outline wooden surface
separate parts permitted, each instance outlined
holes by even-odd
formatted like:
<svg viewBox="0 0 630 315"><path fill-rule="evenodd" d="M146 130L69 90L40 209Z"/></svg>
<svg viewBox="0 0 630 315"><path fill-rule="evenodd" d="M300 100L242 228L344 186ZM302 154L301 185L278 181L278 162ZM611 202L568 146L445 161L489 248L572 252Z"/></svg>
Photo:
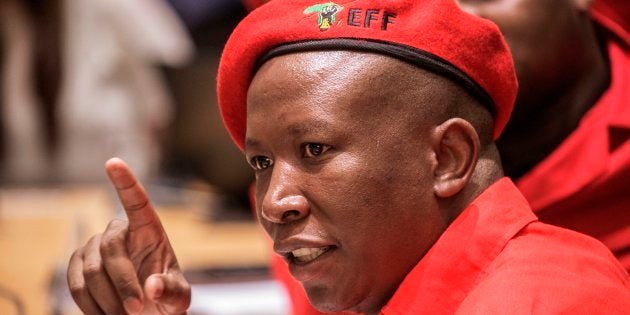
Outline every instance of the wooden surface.
<svg viewBox="0 0 630 315"><path fill-rule="evenodd" d="M0 314L16 314L15 306L1 293L6 291L20 300L27 314L49 314L51 309L49 295L50 282L56 270L65 270L69 256L75 248L85 243L91 235L102 232L108 223L115 215L116 205L109 190L99 187L83 188L55 189L0 189ZM203 205L195 203L158 207L160 216L175 249L181 266L185 269L246 267L266 265L269 254L267 242L258 226L254 222L214 224L204 219L207 215L203 213ZM65 313L70 314L76 313L71 306Z"/></svg>

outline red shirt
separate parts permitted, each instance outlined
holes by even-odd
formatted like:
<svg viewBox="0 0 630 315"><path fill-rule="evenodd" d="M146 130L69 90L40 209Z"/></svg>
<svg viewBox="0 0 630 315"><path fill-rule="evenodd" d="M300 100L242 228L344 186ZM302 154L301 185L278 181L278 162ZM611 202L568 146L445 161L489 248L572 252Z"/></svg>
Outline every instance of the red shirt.
<svg viewBox="0 0 630 315"><path fill-rule="evenodd" d="M627 314L630 309L630 279L619 263L605 246L588 236L539 222L524 198L509 179L504 178L493 185L478 197L447 229L426 255L408 275L392 298L382 311L381 315L462 314ZM320 314L309 305L301 285L291 278L285 263L280 259L276 259L274 269L276 275L287 285L293 302L293 314Z"/></svg>
<svg viewBox="0 0 630 315"><path fill-rule="evenodd" d="M630 310L630 278L608 249L599 242L585 235L539 222L524 198L509 179L504 178L493 185L483 193L451 224L425 256L407 276L387 305L381 310L381 315L460 314L628 314Z"/></svg>
<svg viewBox="0 0 630 315"><path fill-rule="evenodd" d="M601 6L594 6L591 16L609 31L607 46L611 70L611 81L608 89L586 115L582 119L576 130L552 153L516 183L529 202L541 221L579 231L597 238L607 245L620 260L626 269L630 269L630 36L625 29L600 11Z"/></svg>
<svg viewBox="0 0 630 315"><path fill-rule="evenodd" d="M591 17L611 33L607 44L612 77L610 87L581 122L579 127L550 156L522 178L517 183L541 221L577 230L595 237L605 243L621 261L626 270L630 270L630 182L630 110L630 32L630 22L626 17L630 16L628 0L597 0L591 7ZM300 284L291 278L285 263L278 256L273 261L275 275L285 284L291 297L294 315L322 315L311 307Z"/></svg>

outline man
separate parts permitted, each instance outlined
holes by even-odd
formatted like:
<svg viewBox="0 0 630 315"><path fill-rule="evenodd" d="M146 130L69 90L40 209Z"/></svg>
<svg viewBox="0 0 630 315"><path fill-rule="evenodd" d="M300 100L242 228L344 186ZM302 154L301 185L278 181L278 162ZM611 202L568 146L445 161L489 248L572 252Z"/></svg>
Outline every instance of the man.
<svg viewBox="0 0 630 315"><path fill-rule="evenodd" d="M630 176L630 75L630 2L619 0L561 0L555 1L537 0L497 1L457 0L464 10L495 22L504 34L513 54L517 76L520 84L514 112L498 144L506 174L514 179L541 221L573 229L596 237L610 248L626 269L630 270L630 192L626 181ZM294 314L317 314L304 301L301 290L287 275L286 268L276 261L274 270L288 287L294 306Z"/></svg>
<svg viewBox="0 0 630 315"><path fill-rule="evenodd" d="M493 1L459 0L460 6L466 11L494 21L504 34L513 54L519 85L519 92L510 122L498 143L506 173L512 177L529 202L541 221L583 232L599 239L610 248L626 269L630 270L630 194L626 179L630 178L630 65L630 7L627 1L609 0L571 0L547 1L543 0Z"/></svg>
<svg viewBox="0 0 630 315"><path fill-rule="evenodd" d="M503 177L495 142L507 122L516 93L516 83L510 56L497 28L488 21L463 13L453 1L381 1L371 0L319 3L304 1L273 1L250 15L237 28L225 48L218 79L220 103L226 127L255 170L257 216L274 243L274 250L287 261L291 274L303 285L313 306L324 312L349 311L371 314L569 313L582 312L624 313L630 306L629 277L603 245L587 236L539 223L511 181ZM165 233L142 188L121 160L113 159L106 166L128 216L129 221L113 221L102 235L97 235L71 256L67 277L74 299L86 313L139 313L143 308L170 314L185 313L191 292L181 273ZM329 17L324 31L316 9L337 14Z"/></svg>

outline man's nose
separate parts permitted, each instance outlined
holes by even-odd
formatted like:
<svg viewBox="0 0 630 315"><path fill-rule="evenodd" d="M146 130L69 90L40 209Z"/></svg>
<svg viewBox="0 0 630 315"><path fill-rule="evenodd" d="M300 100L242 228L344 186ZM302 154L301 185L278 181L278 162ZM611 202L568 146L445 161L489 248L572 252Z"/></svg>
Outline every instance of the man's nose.
<svg viewBox="0 0 630 315"><path fill-rule="evenodd" d="M310 212L310 206L308 200L303 194L299 184L299 172L293 169L293 167L288 165L276 164L274 167L271 179L264 195L261 207L261 218L267 221L279 224L285 224L299 220L307 216Z"/></svg>

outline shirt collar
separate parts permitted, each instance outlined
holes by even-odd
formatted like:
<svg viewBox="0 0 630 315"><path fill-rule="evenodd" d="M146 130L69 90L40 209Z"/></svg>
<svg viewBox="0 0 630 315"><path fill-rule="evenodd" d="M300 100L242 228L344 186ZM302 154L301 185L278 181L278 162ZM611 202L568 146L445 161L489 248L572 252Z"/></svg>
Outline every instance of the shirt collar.
<svg viewBox="0 0 630 315"><path fill-rule="evenodd" d="M618 42L611 40L607 43L611 70L611 80L609 89L603 94L599 102L600 103L610 102L612 104L611 109L612 110L609 123L610 126L620 128L630 129L630 109L628 97L630 93L630 47L623 48Z"/></svg>
<svg viewBox="0 0 630 315"><path fill-rule="evenodd" d="M524 227L537 219L525 199L509 178L502 178L487 189L468 206L447 229L424 257L405 278L392 298L382 311L381 315L392 315L436 313L454 313L459 305L476 283L480 275L484 273L484 268L497 257L508 241Z"/></svg>
<svg viewBox="0 0 630 315"><path fill-rule="evenodd" d="M589 14L594 21L603 26L610 32L620 39L620 40L626 47L630 45L630 4L626 1L617 1L597 0L590 6Z"/></svg>
<svg viewBox="0 0 630 315"><path fill-rule="evenodd" d="M607 46L611 75L611 81L608 90L603 94L598 103L608 103L615 104L615 106L609 106L610 110L609 115L610 118L609 123L612 127L630 129L630 107L628 106L628 92L630 89L630 64L630 21L628 20L629 14L627 17L622 13L630 9L630 4L623 1L612 2L610 1L595 1L591 7L589 14L593 20L608 32L607 39Z"/></svg>

